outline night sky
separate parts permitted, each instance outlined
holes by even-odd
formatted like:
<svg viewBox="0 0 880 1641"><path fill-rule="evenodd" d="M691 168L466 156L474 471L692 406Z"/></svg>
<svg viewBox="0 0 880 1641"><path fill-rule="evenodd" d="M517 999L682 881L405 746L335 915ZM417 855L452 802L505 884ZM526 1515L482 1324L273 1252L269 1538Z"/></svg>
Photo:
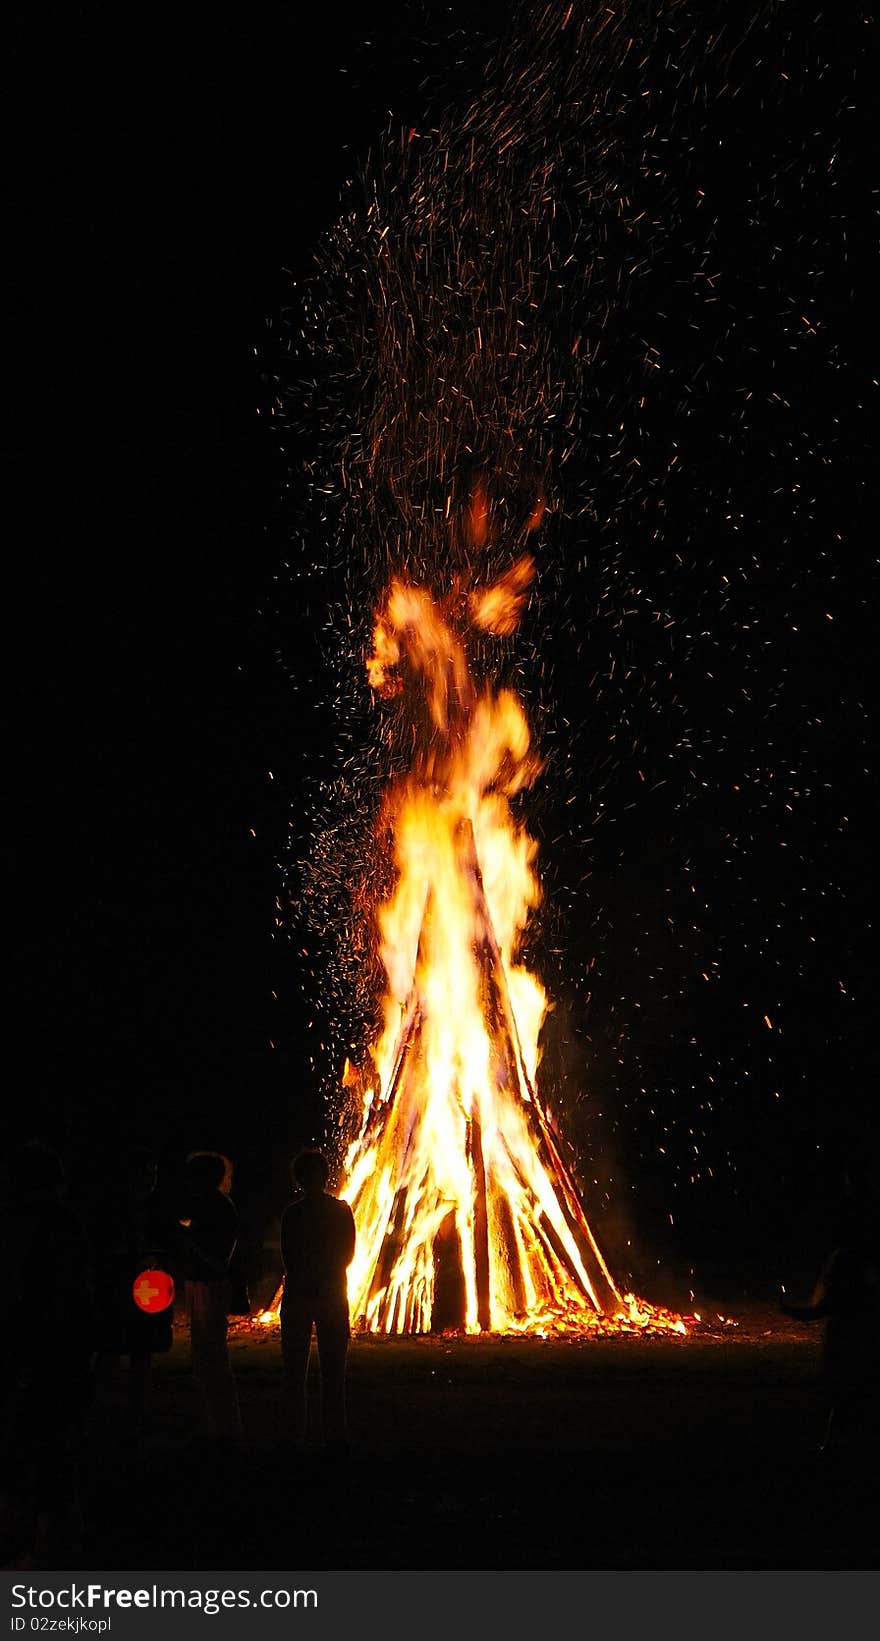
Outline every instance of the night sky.
<svg viewBox="0 0 880 1641"><path fill-rule="evenodd" d="M25 905L13 946L18 1054L10 1105L17 1132L55 1142L85 1178L129 1138L150 1137L170 1174L189 1147L218 1145L237 1161L236 1193L254 1250L284 1198L287 1159L298 1144L331 1136L336 1113L326 1098L346 1048L367 1032L337 935L378 787L382 738L358 659L393 550L343 536L367 511L333 499L335 454L367 405L329 275L314 306L332 341L304 404L300 293L317 257L336 276L358 264L359 228L334 236L342 189L363 165L394 216L393 156L415 129L425 176L476 96L492 101L491 61L509 8L409 4L379 7L370 23L283 7L232 23L140 23L88 5L38 37L32 16L16 27L12 65L14 198L7 208L17 414L12 462L21 488L8 550L13 571L12 866ZM547 901L530 947L555 1005L545 1033L544 1090L561 1115L599 1232L644 1280L654 1265L761 1269L768 1288L825 1249L847 1158L876 1169L876 721L872 716L877 566L870 440L873 411L867 15L852 7L692 4L617 8L595 46L599 68L558 115L521 108L558 155L565 209L549 235L560 267L574 267L542 343L569 415L566 456L546 432L555 507L536 552L538 593L504 662L526 699L547 767L527 807ZM573 48L554 23L513 37L513 60L543 64ZM512 168L492 219L522 235ZM364 308L351 321L373 363Z"/></svg>

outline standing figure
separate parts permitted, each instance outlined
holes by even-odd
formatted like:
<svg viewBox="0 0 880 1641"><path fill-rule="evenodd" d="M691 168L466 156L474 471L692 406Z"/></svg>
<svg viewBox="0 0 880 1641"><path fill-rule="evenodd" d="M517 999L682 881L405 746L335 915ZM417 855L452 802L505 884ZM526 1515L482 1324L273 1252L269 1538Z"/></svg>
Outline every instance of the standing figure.
<svg viewBox="0 0 880 1641"><path fill-rule="evenodd" d="M305 1150L295 1158L291 1175L300 1192L285 1209L281 1223L281 1249L285 1275L280 1314L283 1370L283 1405L288 1433L298 1443L305 1438L307 1418L306 1394L308 1365L313 1325L316 1333L320 1373L323 1436L327 1450L338 1454L347 1451L345 1380L350 1331L347 1274L355 1249L355 1222L349 1205L326 1190L330 1172L324 1155L318 1150Z"/></svg>
<svg viewBox="0 0 880 1641"><path fill-rule="evenodd" d="M130 1435L136 1439L142 1434L153 1354L169 1352L173 1343L173 1306L152 1314L144 1311L135 1303L133 1288L138 1274L149 1266L168 1271L175 1239L172 1225L164 1220L156 1198L158 1167L156 1157L149 1148L137 1146L122 1158L109 1188L102 1198L92 1237L95 1252L97 1324L95 1378L99 1391L112 1383L120 1357L128 1358L127 1406Z"/></svg>
<svg viewBox="0 0 880 1641"><path fill-rule="evenodd" d="M8 1332L0 1440L0 1535L7 1540L2 1551L26 1557L23 1564L54 1569L77 1565L84 1529L80 1496L80 1463L91 1392L94 1316L92 1255L83 1223L68 1201L68 1179L62 1159L55 1151L36 1141L27 1143L11 1160L9 1192L0 1221L0 1263L3 1273Z"/></svg>
<svg viewBox="0 0 880 1641"><path fill-rule="evenodd" d="M824 1453L844 1442L861 1444L876 1426L880 1367L880 1255L877 1240L876 1207L868 1194L859 1194L848 1175L844 1183L847 1205L841 1237L821 1269L808 1303L799 1304L782 1303L782 1312L798 1320L825 1320L822 1367L825 1408L825 1427L819 1450Z"/></svg>
<svg viewBox="0 0 880 1641"><path fill-rule="evenodd" d="M187 1311L189 1316L192 1373L202 1395L204 1432L240 1441L242 1429L237 1389L228 1355L229 1269L238 1241L238 1214L228 1193L232 1170L228 1159L219 1153L204 1151L191 1153L186 1160L187 1216L180 1220Z"/></svg>

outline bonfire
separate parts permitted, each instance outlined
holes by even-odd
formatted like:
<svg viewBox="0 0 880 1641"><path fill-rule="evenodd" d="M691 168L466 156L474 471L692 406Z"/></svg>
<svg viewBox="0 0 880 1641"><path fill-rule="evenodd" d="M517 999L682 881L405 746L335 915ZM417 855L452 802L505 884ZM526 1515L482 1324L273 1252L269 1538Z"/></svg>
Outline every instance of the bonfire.
<svg viewBox="0 0 880 1641"><path fill-rule="evenodd" d="M682 1318L619 1290L594 1236L551 1115L538 1094L539 1038L549 1003L542 984L519 958L527 923L541 900L534 841L515 813L513 800L540 773L523 704L513 691L477 681L468 660L468 638L480 632L508 636L515 631L533 574L533 559L523 554L494 584L468 592L456 585L444 600L402 577L393 579L378 614L366 671L376 697L402 696L411 717L412 764L387 790L379 830L393 839L396 887L375 916L386 983L381 1026L367 1069L344 1068L348 1098L360 1101L357 1133L347 1151L341 1192L356 1216L357 1250L348 1279L354 1329L387 1335L444 1332L550 1335L652 1329L686 1332Z"/></svg>

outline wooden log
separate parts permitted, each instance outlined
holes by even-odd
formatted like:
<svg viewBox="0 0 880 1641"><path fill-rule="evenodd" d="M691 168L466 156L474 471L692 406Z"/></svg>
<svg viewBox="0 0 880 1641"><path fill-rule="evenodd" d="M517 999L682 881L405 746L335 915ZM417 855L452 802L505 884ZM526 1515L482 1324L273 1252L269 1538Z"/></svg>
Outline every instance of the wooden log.
<svg viewBox="0 0 880 1641"><path fill-rule="evenodd" d="M481 1331L489 1331L491 1327L490 1270L488 1236L488 1218L486 1192L486 1179L482 1145L482 1131L479 1117L475 1115L468 1121L468 1140L474 1183L474 1244L475 1282L477 1301L477 1320Z"/></svg>

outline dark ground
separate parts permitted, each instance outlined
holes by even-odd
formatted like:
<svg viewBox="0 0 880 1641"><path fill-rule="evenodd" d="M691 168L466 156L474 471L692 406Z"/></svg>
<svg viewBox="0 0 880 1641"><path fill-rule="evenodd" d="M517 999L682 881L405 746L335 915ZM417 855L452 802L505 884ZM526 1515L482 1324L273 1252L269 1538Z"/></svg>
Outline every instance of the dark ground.
<svg viewBox="0 0 880 1641"><path fill-rule="evenodd" d="M856 1457L820 1458L819 1334L757 1306L731 1330L708 1337L629 1338L568 1342L502 1339L354 1340L349 1363L350 1459L330 1466L317 1444L295 1459L277 1446L276 1397L279 1379L278 1335L245 1325L233 1335L232 1353L248 1441L245 1451L231 1456L190 1442L196 1410L184 1332L156 1368L151 1436L135 1460L118 1440L112 1403L99 1408L85 1466L86 1568L415 1570L862 1569L877 1567L878 1527L863 1498L878 1457L864 1446Z"/></svg>

